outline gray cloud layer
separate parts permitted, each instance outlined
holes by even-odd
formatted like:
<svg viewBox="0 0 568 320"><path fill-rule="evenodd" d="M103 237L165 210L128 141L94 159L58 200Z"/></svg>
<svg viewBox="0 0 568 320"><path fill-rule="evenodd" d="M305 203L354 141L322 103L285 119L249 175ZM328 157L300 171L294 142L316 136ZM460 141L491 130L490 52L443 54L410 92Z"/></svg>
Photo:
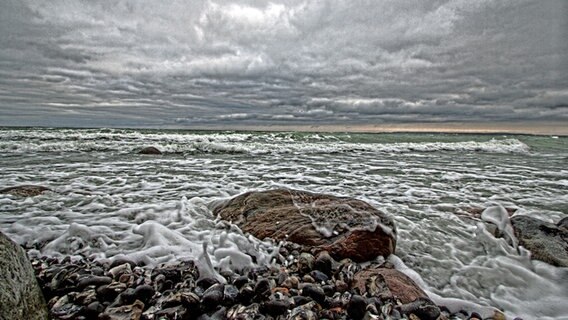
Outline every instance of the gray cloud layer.
<svg viewBox="0 0 568 320"><path fill-rule="evenodd" d="M563 0L537 1L514 0L342 1L251 1L49 0L2 0L0 6L0 125L96 126L237 124L339 124L427 121L457 121L568 120L568 2Z"/></svg>

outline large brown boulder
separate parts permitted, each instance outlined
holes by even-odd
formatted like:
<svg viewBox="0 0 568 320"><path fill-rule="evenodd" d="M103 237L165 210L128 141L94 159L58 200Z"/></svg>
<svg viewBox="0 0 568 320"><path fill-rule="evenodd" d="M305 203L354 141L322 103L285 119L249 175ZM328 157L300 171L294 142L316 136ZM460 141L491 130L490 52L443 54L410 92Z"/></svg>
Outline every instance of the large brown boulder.
<svg viewBox="0 0 568 320"><path fill-rule="evenodd" d="M392 219L367 203L357 199L286 189L277 189L268 191L250 192L237 196L214 209L214 213L218 215L223 219L234 223L240 227L244 232L248 232L260 239L269 238L294 242L304 246L308 250L315 252L326 250L336 259L350 258L355 261L368 261L380 255L385 257L395 252L396 242L396 229Z"/></svg>
<svg viewBox="0 0 568 320"><path fill-rule="evenodd" d="M379 267L375 267L362 270L355 274L352 287L358 289L361 295L367 293L371 296L376 296L385 299L396 299L404 304L412 302L420 298L428 298L427 294L410 278L403 273L395 269Z"/></svg>

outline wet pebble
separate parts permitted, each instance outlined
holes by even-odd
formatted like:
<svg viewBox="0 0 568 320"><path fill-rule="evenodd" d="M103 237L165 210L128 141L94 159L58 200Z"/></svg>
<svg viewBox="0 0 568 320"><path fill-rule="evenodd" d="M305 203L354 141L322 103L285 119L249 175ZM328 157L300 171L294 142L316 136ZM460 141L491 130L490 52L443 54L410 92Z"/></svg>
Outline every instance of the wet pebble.
<svg viewBox="0 0 568 320"><path fill-rule="evenodd" d="M324 291L320 286L311 284L306 284L302 289L302 295L305 296L312 298L315 301L320 304L324 304L326 296Z"/></svg>
<svg viewBox="0 0 568 320"><path fill-rule="evenodd" d="M257 283L254 288L255 298L260 301L267 299L270 296L271 292L271 285L268 279L262 279L257 282Z"/></svg>
<svg viewBox="0 0 568 320"><path fill-rule="evenodd" d="M366 312L367 303L363 297L359 295L353 295L350 300L347 306L347 312L351 318L355 319L355 320L363 318Z"/></svg>
<svg viewBox="0 0 568 320"><path fill-rule="evenodd" d="M142 284L142 285L137 286L134 291L134 296L139 300L145 303L149 302L152 297L154 296L155 292L154 288L151 286L146 284Z"/></svg>

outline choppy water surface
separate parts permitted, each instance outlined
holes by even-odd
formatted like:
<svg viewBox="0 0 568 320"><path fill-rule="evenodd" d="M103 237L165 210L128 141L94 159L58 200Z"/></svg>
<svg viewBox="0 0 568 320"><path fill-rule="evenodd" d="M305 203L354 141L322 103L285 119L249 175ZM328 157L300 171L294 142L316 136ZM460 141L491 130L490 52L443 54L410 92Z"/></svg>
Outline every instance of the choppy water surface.
<svg viewBox="0 0 568 320"><path fill-rule="evenodd" d="M237 228L215 220L210 210L218 201L249 190L287 187L359 198L394 216L399 231L397 254L407 266L419 274L430 292L446 297L463 299L501 308L511 317L568 319L568 270L533 261L502 239L496 239L487 233L479 219L459 217L466 212L495 205L518 209L516 214L528 214L554 223L568 213L568 137L429 134L257 133L112 130L29 129L1 129L0 134L0 187L36 183L55 190L30 199L0 194L0 229L22 244L36 248L31 254L92 256L101 259L122 255L149 263L200 257L205 243L214 264L221 268L269 263L275 245L244 234ZM137 150L150 144L166 152L160 156L138 155Z"/></svg>

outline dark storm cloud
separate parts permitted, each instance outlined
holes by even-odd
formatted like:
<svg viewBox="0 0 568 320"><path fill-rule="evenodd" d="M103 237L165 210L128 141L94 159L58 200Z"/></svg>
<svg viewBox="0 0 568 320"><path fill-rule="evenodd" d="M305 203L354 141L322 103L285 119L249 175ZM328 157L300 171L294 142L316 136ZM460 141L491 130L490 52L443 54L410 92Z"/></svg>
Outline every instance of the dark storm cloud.
<svg viewBox="0 0 568 320"><path fill-rule="evenodd" d="M135 126L215 124L255 124L364 123L434 121L568 120L568 17L568 6L565 1L464 1L293 1L172 1L126 0L103 1L58 0L4 0L0 5L0 125L28 125Z"/></svg>

